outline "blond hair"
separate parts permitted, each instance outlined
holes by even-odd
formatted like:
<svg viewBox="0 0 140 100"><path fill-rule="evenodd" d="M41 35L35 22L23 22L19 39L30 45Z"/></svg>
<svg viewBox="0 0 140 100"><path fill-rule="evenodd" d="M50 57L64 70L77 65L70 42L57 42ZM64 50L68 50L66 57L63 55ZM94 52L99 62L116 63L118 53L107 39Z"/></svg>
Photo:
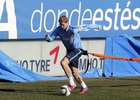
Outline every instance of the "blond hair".
<svg viewBox="0 0 140 100"><path fill-rule="evenodd" d="M68 22L68 18L65 16L61 16L58 21L60 22L58 23L63 23L61 22L67 23Z"/></svg>

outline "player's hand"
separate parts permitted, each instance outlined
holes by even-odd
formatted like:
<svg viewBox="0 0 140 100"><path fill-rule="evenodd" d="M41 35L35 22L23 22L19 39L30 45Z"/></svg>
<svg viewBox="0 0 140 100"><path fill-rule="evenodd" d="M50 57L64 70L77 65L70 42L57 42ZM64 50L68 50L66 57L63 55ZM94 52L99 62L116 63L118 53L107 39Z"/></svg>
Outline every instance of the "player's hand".
<svg viewBox="0 0 140 100"><path fill-rule="evenodd" d="M98 26L93 29L96 31L98 31L102 29L102 26L100 25L96 25Z"/></svg>
<svg viewBox="0 0 140 100"><path fill-rule="evenodd" d="M91 24L89 25L90 29L95 29L93 30L98 31L102 29L102 26L100 25L95 24Z"/></svg>
<svg viewBox="0 0 140 100"><path fill-rule="evenodd" d="M46 40L50 38L49 34L48 36L47 34L45 38Z"/></svg>

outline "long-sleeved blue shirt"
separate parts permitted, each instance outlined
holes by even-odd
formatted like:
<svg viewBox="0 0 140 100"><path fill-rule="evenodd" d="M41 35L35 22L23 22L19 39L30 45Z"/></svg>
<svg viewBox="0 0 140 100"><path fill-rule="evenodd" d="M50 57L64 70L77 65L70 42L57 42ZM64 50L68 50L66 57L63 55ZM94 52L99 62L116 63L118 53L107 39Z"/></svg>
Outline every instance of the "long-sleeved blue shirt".
<svg viewBox="0 0 140 100"><path fill-rule="evenodd" d="M50 36L50 38L46 40L46 41L50 42L54 40L54 37L55 39L58 35L59 36L67 50L69 51L75 49L79 49L77 48L82 49L82 45L81 41L80 36L78 33L81 31L86 31L90 29L98 29L96 30L101 29L101 26L99 25L94 24L90 24L88 25L73 26L69 26L68 24L68 28L67 26L66 30L63 30L59 25Z"/></svg>

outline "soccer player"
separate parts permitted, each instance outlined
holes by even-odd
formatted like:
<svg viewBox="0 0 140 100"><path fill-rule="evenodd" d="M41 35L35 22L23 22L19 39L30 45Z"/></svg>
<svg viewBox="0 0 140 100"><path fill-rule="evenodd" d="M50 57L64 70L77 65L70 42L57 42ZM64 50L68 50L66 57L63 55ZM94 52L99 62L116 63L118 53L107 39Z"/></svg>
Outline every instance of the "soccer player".
<svg viewBox="0 0 140 100"><path fill-rule="evenodd" d="M78 60L82 54L83 53L82 50L83 49L82 46L80 37L81 36L77 33L81 31L86 31L90 29L95 29L99 30L101 27L100 25L92 24L87 25L73 26L68 25L68 18L66 16L62 16L59 18L59 22L60 26L58 26L50 36L48 35L46 35L46 41L50 42L54 40L58 35L66 48L67 52L66 56L61 60L61 65L65 73L68 78L69 82L69 87L71 91L77 86L73 79L72 75L73 75L76 81L80 84L81 84L82 88L80 92L78 93L80 94L84 94L88 89L87 85L85 83L80 75L79 76L78 69Z"/></svg>

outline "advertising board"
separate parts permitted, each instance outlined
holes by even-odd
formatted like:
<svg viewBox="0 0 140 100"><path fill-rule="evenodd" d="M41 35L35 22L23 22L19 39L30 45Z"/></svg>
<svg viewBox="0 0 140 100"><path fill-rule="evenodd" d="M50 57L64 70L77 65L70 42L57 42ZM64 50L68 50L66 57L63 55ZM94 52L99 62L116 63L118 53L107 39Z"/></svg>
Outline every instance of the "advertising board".
<svg viewBox="0 0 140 100"><path fill-rule="evenodd" d="M37 39L44 38L46 34L51 34L55 28L59 25L58 20L60 16L65 15L67 16L69 20L69 24L75 26L82 24L98 24L102 25L102 30L94 33L93 31L81 32L80 36L84 38L95 37L101 37L112 36L120 34L128 34L135 37L139 37L140 35L140 4L139 6L140 1L138 0L0 0L0 39Z"/></svg>
<svg viewBox="0 0 140 100"><path fill-rule="evenodd" d="M65 56L66 52L65 48L60 40L56 40L51 43L49 43L44 40L41 41L9 41L11 42L7 41L0 42L0 46L1 50L17 62L24 67L34 72L38 73L42 75L53 76L61 76L65 75L65 74L60 64L60 62L64 56ZM102 54L104 54L104 50L105 40L82 40L83 48L88 50L88 51L92 53L94 52ZM98 58L91 55L89 58L90 63L89 65L89 69L96 68L100 68L100 69L102 73L103 65L103 60L105 59ZM79 68L79 72L85 71L87 67L87 56L82 55L82 56L79 60L79 65L78 63ZM98 46L97 44L98 42Z"/></svg>

